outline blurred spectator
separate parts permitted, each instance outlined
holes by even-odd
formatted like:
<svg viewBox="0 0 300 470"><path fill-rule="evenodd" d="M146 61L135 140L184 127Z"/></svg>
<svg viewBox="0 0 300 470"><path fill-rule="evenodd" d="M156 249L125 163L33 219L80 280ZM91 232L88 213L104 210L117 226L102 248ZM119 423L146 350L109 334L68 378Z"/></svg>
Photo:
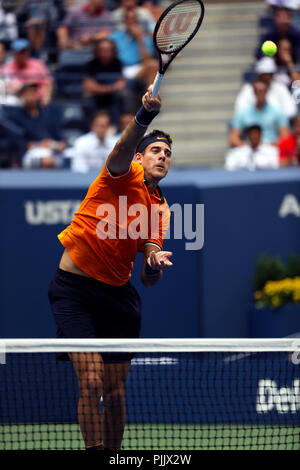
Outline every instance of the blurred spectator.
<svg viewBox="0 0 300 470"><path fill-rule="evenodd" d="M0 73L2 72L2 68L5 62L6 56L6 49L5 44L4 42L0 42Z"/></svg>
<svg viewBox="0 0 300 470"><path fill-rule="evenodd" d="M276 8L274 14L274 24L269 31L262 35L260 41L259 46L256 52L256 57L259 58L263 57L263 53L261 50L261 45L267 40L272 40L277 46L281 39L287 39L291 42L293 49L293 53L298 62L300 58L300 31L291 24L292 20L292 16L290 10L286 8Z"/></svg>
<svg viewBox="0 0 300 470"><path fill-rule="evenodd" d="M255 124L259 125L262 130L262 139L263 143L277 144L278 138L288 134L288 121L282 110L274 107L267 102L266 99L268 88L265 82L259 80L255 80L252 85L256 99L255 105L239 110L233 119L229 140L230 146L237 147L245 144L242 138L244 130Z"/></svg>
<svg viewBox="0 0 300 470"><path fill-rule="evenodd" d="M156 21L158 21L159 17L160 17L164 10L164 8L160 6L158 1L148 0L146 0L142 2L142 4L143 8L148 9Z"/></svg>
<svg viewBox="0 0 300 470"><path fill-rule="evenodd" d="M6 49L5 44L4 42L0 42L0 105L19 105L20 101L18 97L7 93L6 86L7 79L2 75L2 71L4 66L6 62Z"/></svg>
<svg viewBox="0 0 300 470"><path fill-rule="evenodd" d="M268 6L273 7L285 7L289 9L296 10L299 8L300 8L300 0L266 0Z"/></svg>
<svg viewBox="0 0 300 470"><path fill-rule="evenodd" d="M134 112L126 111L127 110L121 112L119 120L120 124L119 125L119 132L115 135L116 139L118 139L120 138L123 131L132 120L134 118L135 114Z"/></svg>
<svg viewBox="0 0 300 470"><path fill-rule="evenodd" d="M109 136L108 133L111 123L109 112L101 111L96 113L93 119L90 132L78 138L74 143L73 147L70 151L72 156L71 170L77 172L100 171L105 161L112 150L116 142L116 137Z"/></svg>
<svg viewBox="0 0 300 470"><path fill-rule="evenodd" d="M300 165L300 116L298 115L293 119L292 128L292 132L288 135L279 140L278 144L280 155L281 165L285 166L290 165Z"/></svg>
<svg viewBox="0 0 300 470"><path fill-rule="evenodd" d="M33 56L37 57L44 47L47 31L50 26L57 21L57 11L53 0L23 0L16 10L16 15L20 26L19 29L22 37L25 33L29 40L31 51Z"/></svg>
<svg viewBox="0 0 300 470"><path fill-rule="evenodd" d="M18 37L18 33L16 17L14 13L12 12L7 12L5 6L4 7L1 1L0 10L0 41L3 41L7 43L12 41L16 39Z"/></svg>
<svg viewBox="0 0 300 470"><path fill-rule="evenodd" d="M153 16L148 9L138 6L138 0L121 0L119 8L112 12L112 18L114 25L115 29L126 30L125 19L125 13L129 10L135 9L139 26L141 26L146 34L148 33L152 33L154 29L155 25L155 20Z"/></svg>
<svg viewBox="0 0 300 470"><path fill-rule="evenodd" d="M294 98L285 85L281 84L274 80L274 75L277 71L277 67L272 57L264 57L257 62L255 66L255 71L258 79L266 83L268 88L267 95L267 102L272 105L281 109L289 119L297 114L297 106ZM254 106L256 100L252 84L249 83L245 83L237 96L235 104L235 113L244 108Z"/></svg>
<svg viewBox="0 0 300 470"><path fill-rule="evenodd" d="M279 167L279 155L278 148L274 145L263 143L261 139L262 135L261 127L258 125L253 125L246 129L245 128L245 133L247 141L245 145L229 149L225 159L225 168L228 170L235 170L246 169L250 170L271 168L275 169Z"/></svg>
<svg viewBox="0 0 300 470"><path fill-rule="evenodd" d="M100 39L109 35L111 27L111 16L108 10L104 9L104 0L90 0L90 2L82 6L78 6L70 10L67 14L57 32L59 49L64 50L70 48L79 48L87 46Z"/></svg>
<svg viewBox="0 0 300 470"><path fill-rule="evenodd" d="M114 124L118 124L119 106L120 97L119 93L123 91L126 86L126 82L122 74L122 65L120 61L117 57L117 52L114 42L108 39L103 39L98 41L95 47L95 58L87 64L87 78L84 79L83 85L84 91L94 96L97 108L111 108Z"/></svg>
<svg viewBox="0 0 300 470"><path fill-rule="evenodd" d="M289 88L292 82L300 79L299 67L297 63L297 59L293 51L290 41L286 39L281 39L278 44L278 51L275 57L275 61L278 68L275 76L275 80Z"/></svg>
<svg viewBox="0 0 300 470"><path fill-rule="evenodd" d="M26 168L52 168L60 166L62 162L62 153L66 147L66 143L62 141L60 133L62 126L60 120L60 114L51 106L40 107L38 88L36 84L26 83L18 93L24 106L13 109L10 113L10 119L18 127L23 130L24 150L27 150L23 158L23 166Z"/></svg>
<svg viewBox="0 0 300 470"><path fill-rule="evenodd" d="M50 72L46 66L41 60L30 58L29 51L29 42L25 39L18 39L13 42L11 47L14 53L14 57L13 60L4 65L2 69L2 74L6 79L6 90L8 94L17 94L21 87L27 82L35 82L38 86L38 96L44 106L51 101L53 81Z"/></svg>
<svg viewBox="0 0 300 470"><path fill-rule="evenodd" d="M137 18L136 10L133 9L126 11L124 21L127 29L123 31L116 31L109 36L115 44L118 52L118 56L122 63L124 76L128 79L141 79L145 82L147 86L153 83L158 67L157 60L152 57L154 52L152 39L148 36L144 34L143 30L139 25Z"/></svg>

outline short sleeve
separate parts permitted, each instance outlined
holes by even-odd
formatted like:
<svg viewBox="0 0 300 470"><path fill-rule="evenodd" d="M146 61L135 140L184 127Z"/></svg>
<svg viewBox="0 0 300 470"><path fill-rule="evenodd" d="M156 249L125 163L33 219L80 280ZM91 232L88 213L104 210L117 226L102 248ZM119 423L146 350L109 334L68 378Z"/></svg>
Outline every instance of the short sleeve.
<svg viewBox="0 0 300 470"><path fill-rule="evenodd" d="M280 110L282 109L277 109L277 114L278 126L281 127L289 127L289 124L288 119L285 114Z"/></svg>
<svg viewBox="0 0 300 470"><path fill-rule="evenodd" d="M244 120L243 118L244 114L244 110L239 110L235 115L232 120L232 128L236 129L243 130L244 126Z"/></svg>
<svg viewBox="0 0 300 470"><path fill-rule="evenodd" d="M135 162L131 162L131 164L127 172L121 175L114 176L110 174L105 163L99 175L96 179L91 185L88 192L87 196L92 197L96 196L99 191L108 188L117 188L112 190L115 192L117 191L120 194L126 194L128 189L128 185L134 183L139 180L140 174L143 170L139 164L135 164Z"/></svg>

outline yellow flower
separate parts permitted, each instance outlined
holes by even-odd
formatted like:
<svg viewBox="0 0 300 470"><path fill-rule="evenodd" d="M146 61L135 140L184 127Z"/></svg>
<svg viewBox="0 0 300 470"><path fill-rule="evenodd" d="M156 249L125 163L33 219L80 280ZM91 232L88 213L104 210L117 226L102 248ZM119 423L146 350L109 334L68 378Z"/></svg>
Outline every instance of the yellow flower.
<svg viewBox="0 0 300 470"><path fill-rule="evenodd" d="M262 298L262 292L260 291L256 291L254 294L255 299L259 300L260 299Z"/></svg>
<svg viewBox="0 0 300 470"><path fill-rule="evenodd" d="M279 307L281 305L281 301L279 297L280 296L274 296L271 300L274 307Z"/></svg>

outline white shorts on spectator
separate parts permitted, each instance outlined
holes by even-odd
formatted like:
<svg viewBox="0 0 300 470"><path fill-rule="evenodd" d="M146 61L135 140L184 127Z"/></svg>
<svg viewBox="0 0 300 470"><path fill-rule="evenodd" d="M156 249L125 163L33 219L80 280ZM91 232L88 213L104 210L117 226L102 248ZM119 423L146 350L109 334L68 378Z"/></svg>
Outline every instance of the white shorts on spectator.
<svg viewBox="0 0 300 470"><path fill-rule="evenodd" d="M55 168L61 168L63 164L63 154L57 154L53 152L53 150L47 148L41 147L36 147L29 150L24 154L23 159L23 167L27 169L41 168L41 163L43 158L47 158L50 157L54 159L55 163Z"/></svg>

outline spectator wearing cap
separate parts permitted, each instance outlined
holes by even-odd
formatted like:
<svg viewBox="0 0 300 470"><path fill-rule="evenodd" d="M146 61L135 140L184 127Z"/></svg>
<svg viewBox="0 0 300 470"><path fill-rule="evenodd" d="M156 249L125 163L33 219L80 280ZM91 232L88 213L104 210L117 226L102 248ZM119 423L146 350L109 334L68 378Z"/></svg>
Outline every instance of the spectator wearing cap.
<svg viewBox="0 0 300 470"><path fill-rule="evenodd" d="M252 85L255 97L255 105L244 108L236 113L233 119L229 137L229 144L233 147L237 147L245 145L243 138L243 134L245 130L255 124L260 126L262 130L262 142L276 145L279 138L289 134L288 124L288 120L282 110L273 106L267 102L266 98L268 90L267 84L261 80L255 80Z"/></svg>
<svg viewBox="0 0 300 470"><path fill-rule="evenodd" d="M233 170L237 170L246 169L250 170L261 169L277 169L280 165L278 148L276 146L262 142L262 131L260 126L254 124L244 130L246 141L244 145L239 147L230 148L225 158L225 169L232 171Z"/></svg>
<svg viewBox="0 0 300 470"><path fill-rule="evenodd" d="M58 41L58 45L61 50L65 50L71 48L79 48L91 45L98 40L109 35L111 28L111 16L109 11L104 8L105 0L90 0L89 3L72 8L67 14L57 32Z"/></svg>
<svg viewBox="0 0 300 470"><path fill-rule="evenodd" d="M113 149L117 139L116 137L108 135L111 122L109 113L105 111L99 111L94 116L91 127L91 131L78 138L74 143L73 148L69 149L69 154L72 155L72 160L71 167L72 171L84 173L90 171L100 171L103 166L105 161L110 153Z"/></svg>
<svg viewBox="0 0 300 470"><path fill-rule="evenodd" d="M23 85L28 82L35 83L37 86L38 97L43 105L48 104L51 100L53 84L52 78L50 72L44 63L38 59L31 58L29 52L29 41L26 39L17 39L12 44L11 48L14 54L13 60L4 65L2 71L2 75L6 80L7 94L17 94Z"/></svg>
<svg viewBox="0 0 300 470"><path fill-rule="evenodd" d="M21 88L18 93L22 103L21 107L12 109L9 114L10 121L22 131L23 137L22 146L23 144L23 166L26 168L51 168L58 167L62 164L63 158L63 152L67 146L61 137L62 124L60 120L61 113L52 106L40 106L40 102L38 90L38 85L31 83L26 83Z"/></svg>
<svg viewBox="0 0 300 470"><path fill-rule="evenodd" d="M114 25L115 29L122 30L126 30L126 26L124 21L126 12L133 9L135 10L137 16L137 20L139 25L143 30L145 34L152 34L154 30L155 26L155 20L153 16L148 9L138 6L138 0L121 0L119 8L112 12L112 18Z"/></svg>
<svg viewBox="0 0 300 470"><path fill-rule="evenodd" d="M274 80L274 76L277 70L277 68L273 58L269 57L264 57L256 63L255 68L256 78L266 83L268 90L266 99L269 104L280 109L284 112L288 119L290 119L297 114L297 106L295 100L286 86ZM235 103L235 113L239 112L242 109L255 105L256 98L252 84L247 83L244 84L237 97Z"/></svg>
<svg viewBox="0 0 300 470"><path fill-rule="evenodd" d="M296 10L300 8L300 0L266 0L267 5L272 8L280 7L284 7L287 8L291 10Z"/></svg>
<svg viewBox="0 0 300 470"><path fill-rule="evenodd" d="M279 140L278 145L280 156L281 166L296 165L300 165L300 115L297 115L292 122L292 130L290 134L286 136Z"/></svg>
<svg viewBox="0 0 300 470"><path fill-rule="evenodd" d="M257 59L263 57L263 53L261 49L262 44L266 41L269 40L273 41L277 46L281 39L288 39L292 45L293 49L293 53L298 61L300 60L300 30L292 25L292 17L291 10L285 7L279 7L275 8L274 15L274 24L266 33L261 36L258 47L256 51L256 55Z"/></svg>

